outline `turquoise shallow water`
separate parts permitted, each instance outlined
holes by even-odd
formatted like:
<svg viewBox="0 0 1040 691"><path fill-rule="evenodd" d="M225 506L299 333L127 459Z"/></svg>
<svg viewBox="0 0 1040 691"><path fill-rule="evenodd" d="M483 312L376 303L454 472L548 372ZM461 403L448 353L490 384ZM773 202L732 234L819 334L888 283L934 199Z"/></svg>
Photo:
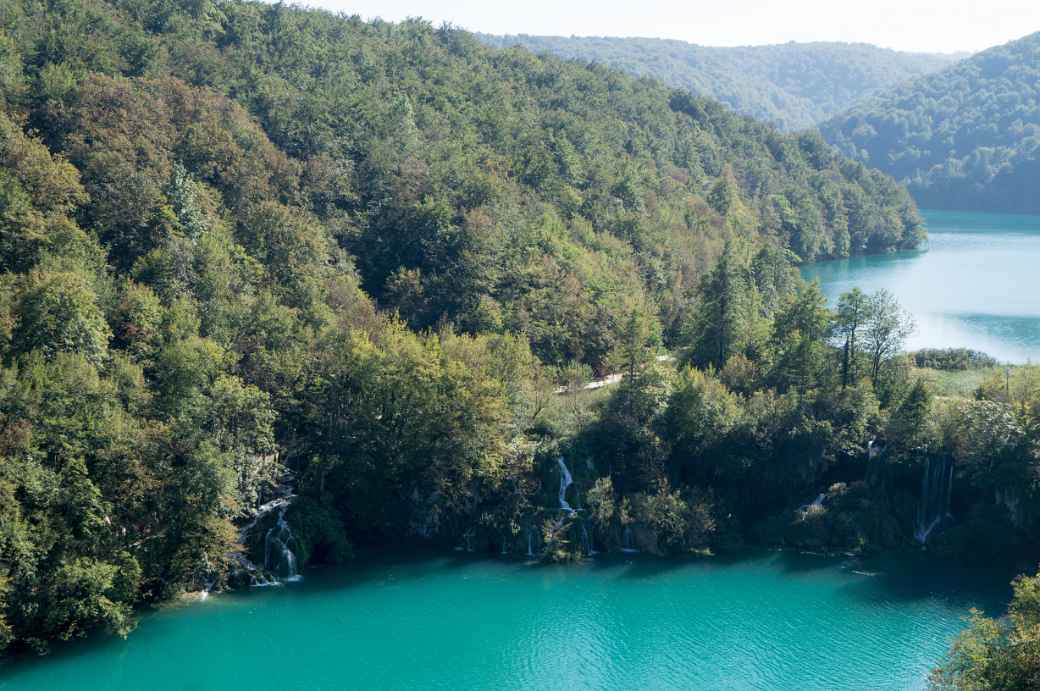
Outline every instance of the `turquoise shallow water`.
<svg viewBox="0 0 1040 691"><path fill-rule="evenodd" d="M914 349L925 347L967 347L985 351L1001 360L1017 363L1040 360L1040 216L924 211L930 235L926 250L816 263L803 267L803 276L810 280L817 279L832 302L842 293L857 286L868 292L888 288L915 317L918 329L907 346Z"/></svg>
<svg viewBox="0 0 1040 691"><path fill-rule="evenodd" d="M67 646L48 658L21 660L0 669L2 691L72 689L98 690L323 689L886 689L919 688L958 630L970 605L998 612L1008 599L1007 574L934 568L917 559L870 564L784 552L763 554L733 561L716 558L690 562L637 559L552 568L503 560L473 560L448 556L370 558L341 568L308 571L302 583L221 596L147 615L128 640L91 641Z"/></svg>

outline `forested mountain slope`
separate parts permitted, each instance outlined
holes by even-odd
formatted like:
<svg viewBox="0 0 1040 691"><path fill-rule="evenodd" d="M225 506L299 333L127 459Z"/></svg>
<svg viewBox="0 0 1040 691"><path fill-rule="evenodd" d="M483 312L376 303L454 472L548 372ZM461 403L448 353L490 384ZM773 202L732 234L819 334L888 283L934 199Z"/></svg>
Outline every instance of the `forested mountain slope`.
<svg viewBox="0 0 1040 691"><path fill-rule="evenodd" d="M7 99L11 114L78 169L90 199L76 209L77 220L101 239L111 264L125 272L142 263L161 241L174 168L212 194L213 211L238 227L254 228L255 205L279 203L298 226L299 251L322 264L332 248L354 257L365 291L418 328L448 320L466 330L526 330L547 361L575 358L599 365L610 339L577 324L614 324L622 304L649 298L670 322L730 231L765 239L805 260L916 245L922 233L910 199L890 179L841 158L814 135L784 136L711 103L606 70L539 58L521 50L492 51L468 34L414 23L395 26L259 5L224 4L180 5L86 0L51 9L29 2L5 12ZM257 260L272 260L269 244L236 233ZM569 310L570 333L552 332L558 309ZM199 135L205 122L225 132L210 142ZM566 285L567 305L544 299ZM258 163L237 164L239 154Z"/></svg>
<svg viewBox="0 0 1040 691"><path fill-rule="evenodd" d="M951 67L883 93L820 126L826 138L848 154L906 182L920 205L932 208L1040 213L1040 196L1036 194L1040 181L1040 32L1005 45L989 49Z"/></svg>
<svg viewBox="0 0 1040 691"><path fill-rule="evenodd" d="M569 59L606 65L635 75L652 77L674 87L722 102L738 112L790 131L807 129L850 108L854 104L882 90L946 67L964 56L900 52L865 44L819 42L737 47L707 47L674 40L643 38L587 37L562 37L519 35L501 36L479 35L488 44L503 47L520 46L537 53L546 53Z"/></svg>
<svg viewBox="0 0 1040 691"><path fill-rule="evenodd" d="M720 447L719 490L748 521L817 489L824 449L837 448L829 417L853 416L860 426L840 447L863 450L879 405L868 385L845 379L866 409L849 414L836 388L816 411L813 389L836 371L827 342L830 320L820 293L799 287L792 261L914 246L924 234L912 199L894 180L838 155L817 135L785 136L710 102L617 72L483 46L470 34L413 21L396 26L261 3L150 0L5 1L0 21L0 642L36 648L99 628L127 632L134 607L196 589L219 588L241 569L242 529L262 504L290 490L297 496L288 512L299 562L342 560L352 541L518 539L522 529L540 531L556 496L546 472L564 447L587 458L578 480L589 493L595 467L602 541L616 541L623 516L650 520L660 501L689 513L691 528L666 544L699 544L712 522L710 473L689 457ZM626 370L624 393L593 416L564 410L551 392L593 370ZM670 386L653 359L663 339L698 365L726 369L733 387L767 390L747 403L710 375L686 371L678 400L693 407L662 418ZM685 434L702 396L719 397L718 437ZM544 538L547 558L570 554L562 519ZM898 400L899 386L878 383L886 405ZM846 374L863 353L846 348Z"/></svg>

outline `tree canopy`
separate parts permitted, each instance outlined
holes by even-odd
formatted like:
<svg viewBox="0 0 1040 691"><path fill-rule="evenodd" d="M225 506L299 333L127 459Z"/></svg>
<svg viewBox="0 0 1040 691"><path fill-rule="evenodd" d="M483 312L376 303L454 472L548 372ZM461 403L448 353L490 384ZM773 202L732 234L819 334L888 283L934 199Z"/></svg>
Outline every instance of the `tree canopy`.
<svg viewBox="0 0 1040 691"><path fill-rule="evenodd" d="M537 541L546 559L578 558L581 534L607 549L630 542L652 552L681 553L753 539L782 541L801 530L828 530L806 539L848 550L905 542L901 511L913 504L924 452L952 459L984 498L1021 485L1034 464L1024 450L1040 406L1011 405L988 386L976 400L952 408L915 388L902 347L908 324L888 295L864 297L862 328L834 316L817 287L803 284L795 267L800 261L916 246L924 232L912 200L894 180L843 157L815 134L785 135L703 98L607 69L484 46L469 33L416 21L392 24L262 3L130 0L18 1L0 15L0 641L43 651L50 641L102 630L126 634L135 610L193 590L220 589L241 574L243 558L263 556L259 508L280 501L302 563L347 559L353 546L392 542L495 548ZM927 439L872 464L872 442L911 439L902 432L921 415L935 417ZM809 526L789 512L823 488L834 498L834 510ZM990 465L972 440L989 428L1005 451ZM558 503L564 462L573 470L573 513ZM1007 535L1030 535L1030 512Z"/></svg>
<svg viewBox="0 0 1040 691"><path fill-rule="evenodd" d="M1040 32L975 55L946 69L885 91L821 125L824 137L848 155L906 182L919 204L929 208L1040 213L1040 204L1035 193L1040 175Z"/></svg>
<svg viewBox="0 0 1040 691"><path fill-rule="evenodd" d="M480 40L498 47L519 46L535 52L555 55L566 59L605 65L635 75L653 77L668 85L724 103L736 111L790 132L809 129L885 89L941 69L964 57L956 55L899 52L867 44L823 42L731 47L712 47L665 39L605 37L566 37L519 35L495 36L481 34Z"/></svg>

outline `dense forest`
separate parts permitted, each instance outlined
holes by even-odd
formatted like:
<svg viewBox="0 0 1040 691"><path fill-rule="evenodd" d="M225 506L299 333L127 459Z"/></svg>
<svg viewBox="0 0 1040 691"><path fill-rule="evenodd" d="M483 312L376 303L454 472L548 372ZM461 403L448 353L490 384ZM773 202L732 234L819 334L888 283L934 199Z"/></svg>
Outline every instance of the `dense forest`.
<svg viewBox="0 0 1040 691"><path fill-rule="evenodd" d="M1040 32L988 50L944 70L879 94L820 126L826 138L848 154L906 182L920 205L930 208L1040 213L1040 198L1035 194L1040 178Z"/></svg>
<svg viewBox="0 0 1040 691"><path fill-rule="evenodd" d="M258 3L145 0L6 2L0 30L0 646L45 651L51 640L133 628L135 607L294 571L297 564L343 561L356 548L397 542L537 554L546 561L579 559L593 546L674 555L764 542L860 552L925 543L939 553L984 555L1036 545L1038 503L1034 444L1040 412L1040 375L1030 367L985 384L971 400L933 395L900 350L913 324L889 294L849 292L834 309L793 268L802 260L915 246L925 234L912 200L892 179L839 155L816 134L784 135L706 100L604 68L486 47L469 33L416 21L391 24ZM979 357L929 352L927 362L975 367ZM292 543L293 562L272 562L269 536ZM948 494L921 492L922 478L945 479ZM589 381L609 373L617 384L598 388Z"/></svg>
<svg viewBox="0 0 1040 691"><path fill-rule="evenodd" d="M736 111L788 131L805 130L842 113L868 97L886 89L947 67L965 56L900 52L865 44L833 43L791 43L765 46L709 47L673 40L642 38L533 36L529 35L494 36L481 34L480 40L501 48L519 46L540 54L550 54L566 59L605 65L631 74L655 78L670 86L722 102Z"/></svg>

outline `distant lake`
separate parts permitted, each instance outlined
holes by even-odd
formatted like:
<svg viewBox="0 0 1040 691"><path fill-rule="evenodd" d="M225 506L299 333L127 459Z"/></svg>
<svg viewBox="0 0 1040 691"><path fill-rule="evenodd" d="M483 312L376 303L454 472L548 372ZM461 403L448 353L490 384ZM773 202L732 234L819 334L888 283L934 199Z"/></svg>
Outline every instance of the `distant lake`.
<svg viewBox="0 0 1040 691"><path fill-rule="evenodd" d="M96 639L67 646L46 658L28 658L0 667L0 691L212 691L262 689L325 691L344 689L596 689L626 691L632 689L924 689L929 671L943 657L972 605L994 614L1007 606L1010 574L992 569L940 567L916 552L866 562L786 552L689 560L602 557L580 565L544 566L509 558L480 559L458 554L368 557L338 568L306 570L302 583L209 597L209 601L148 614L128 640Z"/></svg>
<svg viewBox="0 0 1040 691"><path fill-rule="evenodd" d="M886 288L914 315L918 329L907 345L910 350L926 347L965 347L983 351L1005 362L1040 361L1040 216L924 211L930 238L922 250L822 262L803 267L802 274L808 280L818 279L832 304L840 294L858 286L867 293Z"/></svg>

